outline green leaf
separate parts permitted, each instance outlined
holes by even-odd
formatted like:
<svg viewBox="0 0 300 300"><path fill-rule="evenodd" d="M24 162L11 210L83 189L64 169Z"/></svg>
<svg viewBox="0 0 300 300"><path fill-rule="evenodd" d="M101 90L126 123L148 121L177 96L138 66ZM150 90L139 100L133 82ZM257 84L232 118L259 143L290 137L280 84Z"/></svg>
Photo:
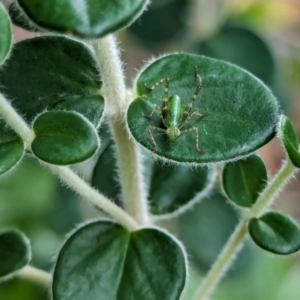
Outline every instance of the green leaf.
<svg viewBox="0 0 300 300"><path fill-rule="evenodd" d="M300 166L300 160L299 143L298 136L293 124L289 118L283 115L282 115L280 120L279 129L279 137L280 137L282 141L289 158L294 165L294 166L299 168Z"/></svg>
<svg viewBox="0 0 300 300"><path fill-rule="evenodd" d="M152 170L151 183L149 195L149 205L151 213L155 215L168 217L172 215L184 212L187 209L204 198L210 191L213 186L213 184L215 177L215 170L212 168L202 167L190 169L192 168L185 166L180 166L172 165L162 166L160 162L155 162Z"/></svg>
<svg viewBox="0 0 300 300"><path fill-rule="evenodd" d="M143 146L153 152L154 146L148 131L149 126L163 128L159 112L155 112L150 120L142 115L150 115L154 105L161 107L162 103L164 86L160 85L151 92L144 85L152 86L167 75L170 79L169 96L178 95L182 101L184 106L188 105L196 89L198 82L194 75L196 65L202 78L203 87L194 103L191 111L209 115L202 119L194 115L181 129L188 129L197 128L199 133L199 147L203 149L204 153L199 153L196 148L196 134L194 130L189 132L183 133L173 142L169 142L165 134L160 132L152 131L157 145L156 154L163 158L181 163L205 163L227 161L253 152L265 144L274 136L279 115L278 104L268 88L246 71L228 63L192 54L172 54L157 60L145 69L139 76L136 89L139 96L129 107L127 118L130 131L136 140Z"/></svg>
<svg viewBox="0 0 300 300"><path fill-rule="evenodd" d="M249 222L248 227L249 233L254 242L260 247L270 252L277 254L285 255L290 254L296 252L300 249L300 228L298 224L292 219L288 216L277 212L269 212L258 218L252 218Z"/></svg>
<svg viewBox="0 0 300 300"><path fill-rule="evenodd" d="M26 15L22 10L18 4L17 2L12 2L10 6L9 7L9 14L14 25L18 26L24 29L25 30L35 32L43 31L43 30L38 28Z"/></svg>
<svg viewBox="0 0 300 300"><path fill-rule="evenodd" d="M97 133L91 123L81 115L75 112L57 111L52 112L47 112L39 116L35 121L33 125L33 129L36 136L31 146L34 154L42 160L52 164L61 165L67 165L81 162L91 157L95 153L99 146L99 141Z"/></svg>
<svg viewBox="0 0 300 300"><path fill-rule="evenodd" d="M0 277L6 276L22 268L28 264L31 256L30 245L29 241L25 235L21 232L17 230L8 230L0 232Z"/></svg>
<svg viewBox="0 0 300 300"><path fill-rule="evenodd" d="M107 221L95 221L80 228L72 234L64 245L59 254L55 268L53 282L53 300L63 299L68 300L99 299L103 300L122 299L141 299L154 300L161 299L176 300L180 298L186 279L186 265L183 249L171 236L157 229L147 228L134 232L129 232L117 224Z"/></svg>
<svg viewBox="0 0 300 300"><path fill-rule="evenodd" d="M5 124L1 119L0 121L0 175L8 171L20 161L24 154L25 148L24 144L20 137L13 131L7 128Z"/></svg>
<svg viewBox="0 0 300 300"><path fill-rule="evenodd" d="M0 1L0 64L5 60L11 48L12 44L12 32L10 20L8 16L2 3Z"/></svg>
<svg viewBox="0 0 300 300"><path fill-rule="evenodd" d="M101 82L99 78L99 71L92 53L88 47L84 44L68 38L60 36L44 36L23 41L14 45L12 52L5 64L0 70L0 92L3 92L8 98L13 100L13 105L26 119L30 123L40 113L46 110L74 110L82 114L86 117L95 125L99 123L104 107L104 99L99 93L101 86Z"/></svg>
<svg viewBox="0 0 300 300"><path fill-rule="evenodd" d="M275 76L275 61L274 56L269 46L263 38L258 35L258 34L247 28L239 26L226 26L220 30L217 34L199 44L197 48L197 53L214 58L224 60L235 64L249 71L259 78L268 85L272 84Z"/></svg>
<svg viewBox="0 0 300 300"><path fill-rule="evenodd" d="M41 27L60 32L72 34L86 38L100 38L107 34L118 30L135 20L144 8L148 0L116 0L112 1L102 0L77 0L75 4L74 1L70 0L60 1L62 0L50 0L46 1L34 0L17 0L20 6L32 21L33 21Z"/></svg>
<svg viewBox="0 0 300 300"><path fill-rule="evenodd" d="M236 204L236 205L244 207L251 207L256 201L259 195L267 184L268 177L266 168L264 163L260 157L256 155L251 155L245 159L230 163L226 164L223 170L222 179L223 188L228 198Z"/></svg>

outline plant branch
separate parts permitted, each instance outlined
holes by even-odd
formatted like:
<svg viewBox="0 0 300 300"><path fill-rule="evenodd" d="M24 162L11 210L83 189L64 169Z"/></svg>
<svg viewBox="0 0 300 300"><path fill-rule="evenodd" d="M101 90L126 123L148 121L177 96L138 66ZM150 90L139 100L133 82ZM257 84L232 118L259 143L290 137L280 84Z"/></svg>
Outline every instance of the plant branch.
<svg viewBox="0 0 300 300"><path fill-rule="evenodd" d="M122 64L114 36L110 35L94 43L93 44L99 62L103 84L103 94L106 100L106 104L105 113L106 117L110 119L110 126L116 145L116 152L119 169L119 175L121 183L123 200L125 205L125 209L130 215L136 219L139 224L144 225L148 223L148 211L142 172L141 157L137 146L130 136L126 125L125 114L130 100L126 96L126 91L123 72L122 68Z"/></svg>
<svg viewBox="0 0 300 300"><path fill-rule="evenodd" d="M25 266L25 267L15 273L16 276L26 280L34 282L46 287L46 288L50 288L52 283L52 276L51 274L47 272L36 268L32 266Z"/></svg>
<svg viewBox="0 0 300 300"><path fill-rule="evenodd" d="M15 110L2 94L0 94L0 112L3 117L10 127L14 129L18 135L22 138L25 143L27 148L31 150L31 144L35 137L34 133L32 131L23 119Z"/></svg>
<svg viewBox="0 0 300 300"><path fill-rule="evenodd" d="M99 207L112 216L121 224L130 231L134 231L139 229L138 225L133 218L122 209L115 204L111 201L107 199L101 194L93 188L82 179L68 167L64 167L49 165L47 164L49 168L63 180L72 189L98 207Z"/></svg>
<svg viewBox="0 0 300 300"><path fill-rule="evenodd" d="M214 289L231 265L239 250L241 249L248 232L247 229L248 221L254 217L258 217L272 204L276 197L294 174L297 170L288 159L283 165L278 173L273 178L258 199L254 205L243 217L225 246L221 252L218 258L203 281L199 289L196 293L193 299L196 300L205 300Z"/></svg>
<svg viewBox="0 0 300 300"><path fill-rule="evenodd" d="M68 167L61 167L43 163L43 165L47 166L72 188L82 196L88 200L92 203L111 215L115 219L124 227L131 231L137 230L139 227L138 225L132 217L103 195L91 187L82 179ZM0 93L0 114L2 114L6 121L20 136L25 142L28 149L30 150L31 144L34 138L34 134L30 128L22 118L17 113L7 100Z"/></svg>

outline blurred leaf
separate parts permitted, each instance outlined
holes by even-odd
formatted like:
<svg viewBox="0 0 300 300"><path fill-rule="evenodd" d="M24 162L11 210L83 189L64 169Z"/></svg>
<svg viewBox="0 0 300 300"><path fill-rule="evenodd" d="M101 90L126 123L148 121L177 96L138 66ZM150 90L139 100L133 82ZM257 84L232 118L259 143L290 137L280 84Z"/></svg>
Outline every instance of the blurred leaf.
<svg viewBox="0 0 300 300"><path fill-rule="evenodd" d="M80 228L71 235L61 250L55 267L53 285L53 300L64 299L64 300L98 299L108 300L115 299L167 299L174 300L179 298L184 286L186 278L186 272L185 259L181 248L172 237L156 229L149 229L145 228L135 232L129 232L117 224L109 221L95 221ZM148 283L151 277L151 284Z"/></svg>
<svg viewBox="0 0 300 300"><path fill-rule="evenodd" d="M24 144L20 137L13 131L8 129L4 123L0 118L0 175L6 172L14 166L20 161L24 154L25 148Z"/></svg>
<svg viewBox="0 0 300 300"><path fill-rule="evenodd" d="M178 224L179 238L184 244L189 257L190 261L194 263L198 271L204 272L208 270L215 261L238 223L239 218L237 212L232 206L227 203L227 200L217 189L201 202L195 205L192 210L188 211L178 219ZM248 244L246 244L239 254L233 266L229 271L226 276L240 275L240 274L249 269L253 262L253 256Z"/></svg>
<svg viewBox="0 0 300 300"><path fill-rule="evenodd" d="M223 188L228 198L236 204L236 205L244 207L251 207L256 201L260 194L267 184L268 177L267 172L265 165L263 161L258 155L252 155L243 160L239 160L236 162L228 163L224 166L222 177L222 182Z"/></svg>
<svg viewBox="0 0 300 300"><path fill-rule="evenodd" d="M282 116L280 120L279 131L279 135L282 141L289 158L294 165L294 166L299 168L300 166L300 160L299 143L298 136L293 124L289 118L283 115Z"/></svg>
<svg viewBox="0 0 300 300"><path fill-rule="evenodd" d="M272 84L275 74L275 60L270 48L264 39L248 28L237 26L229 26L224 28L214 36L205 41L201 42L198 46L197 53L230 62L244 68L259 78L268 85Z"/></svg>
<svg viewBox="0 0 300 300"><path fill-rule="evenodd" d="M160 162L155 162L152 172L151 183L149 195L149 205L151 213L158 216L167 216L176 213L183 213L188 208L200 201L209 193L212 187L212 183L215 178L215 170L212 168L203 167L203 168L192 168L185 166L168 165L164 166Z"/></svg>
<svg viewBox="0 0 300 300"><path fill-rule="evenodd" d="M169 0L165 1L160 0L156 1L152 1L152 2L147 11L145 11L139 19L128 28L130 32L137 37L142 41L148 45L152 43L165 43L179 36L185 30L186 26L186 20L184 17L184 13L186 12L188 5L188 0Z"/></svg>
<svg viewBox="0 0 300 300"><path fill-rule="evenodd" d="M0 231L0 277L3 277L9 275L14 272L24 267L29 263L31 255L29 239L28 241L27 237L23 233L18 230L13 229L13 230Z"/></svg>
<svg viewBox="0 0 300 300"><path fill-rule="evenodd" d="M73 34L80 37L89 38L98 38L118 30L132 22L143 9L147 1L145 0L116 0L112 1L102 0L77 0L75 4L72 0L50 0L41 2L40 0L17 0L20 6L28 16L32 20L41 27L64 33Z"/></svg>
<svg viewBox="0 0 300 300"><path fill-rule="evenodd" d="M15 25L24 29L25 30L35 32L44 31L41 29L37 28L37 27L26 15L19 6L17 2L12 2L10 6L9 7L9 14L14 25Z"/></svg>
<svg viewBox="0 0 300 300"><path fill-rule="evenodd" d="M2 3L0 1L0 64L4 61L8 54L11 48L12 42L12 32L10 20L4 7Z"/></svg>
<svg viewBox="0 0 300 300"><path fill-rule="evenodd" d="M300 228L298 224L288 216L277 212L268 212L258 218L252 218L249 222L248 228L250 236L257 245L267 251L277 254L285 255L290 254L296 252L300 249Z"/></svg>
<svg viewBox="0 0 300 300"><path fill-rule="evenodd" d="M52 206L52 200L55 194L55 189L57 182L56 178L47 170L40 165L35 159L29 159L25 157L16 170L7 176L0 178L0 226L4 226L28 223L33 223L33 220L42 214L47 212Z"/></svg>
<svg viewBox="0 0 300 300"><path fill-rule="evenodd" d="M32 151L38 158L49 163L59 165L68 165L84 161L93 156L99 146L99 141L97 133L92 124L80 114L74 112L60 111L42 113L34 122L33 129L36 136L31 145Z"/></svg>
<svg viewBox="0 0 300 300"><path fill-rule="evenodd" d="M12 280L1 282L0 295L0 299L11 300L48 300L48 292L42 287L31 282L24 281L23 279L13 278Z"/></svg>
<svg viewBox="0 0 300 300"><path fill-rule="evenodd" d="M101 86L101 82L99 78L99 71L92 53L86 45L80 42L61 36L44 36L23 41L15 44L11 53L5 64L0 70L0 92L4 93L8 98L13 100L13 105L21 114L25 116L28 122L32 122L36 115L46 110L74 110L82 114L91 121L94 125L98 125L101 118L104 106L104 99L99 93Z"/></svg>
<svg viewBox="0 0 300 300"><path fill-rule="evenodd" d="M157 60L149 65L140 75L137 81L137 92L140 96L130 104L127 116L129 128L135 139L143 146L153 152L154 145L148 132L149 126L153 126L163 130L160 115L157 111L150 120L142 115L150 114L155 104L160 107L164 88L163 83L150 93L144 85L151 86L166 76L170 77L170 95L178 95L184 103L183 106L188 105L198 84L197 80L194 75L195 66L197 66L203 82L203 87L192 108L192 112L196 112L209 115L201 120L195 116L181 129L190 129L197 128L199 133L199 147L203 149L205 153L199 153L196 148L196 131L194 130L182 134L172 143L167 140L166 134L152 132L157 145L156 154L166 159L182 163L203 163L225 161L251 153L265 144L274 136L279 115L278 105L270 90L254 77L236 66L220 61L196 55L186 54L172 54Z"/></svg>

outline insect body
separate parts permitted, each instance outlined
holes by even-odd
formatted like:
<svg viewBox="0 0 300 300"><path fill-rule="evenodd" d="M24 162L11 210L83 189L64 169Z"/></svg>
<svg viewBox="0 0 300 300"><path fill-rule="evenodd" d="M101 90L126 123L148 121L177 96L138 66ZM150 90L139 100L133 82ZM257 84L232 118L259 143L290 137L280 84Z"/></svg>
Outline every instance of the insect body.
<svg viewBox="0 0 300 300"><path fill-rule="evenodd" d="M145 86L150 92L154 90L158 85L164 82L165 84L162 107L155 105L153 110L150 115L142 115L147 118L151 119L155 111L158 111L161 117L162 122L166 129L161 128L152 126L148 126L147 129L153 143L154 147L153 151L156 152L157 146L153 136L152 131L157 131L166 134L170 141L174 141L183 133L189 132L193 131L196 136L196 148L198 152L204 152L204 150L199 147L199 133L197 127L191 127L181 131L181 129L185 124L187 120L194 116L198 116L201 118L203 118L209 114L201 114L198 112L194 112L190 114L193 104L202 87L202 82L201 77L198 73L197 67L195 69L195 76L198 80L198 84L193 96L189 104L184 108L181 100L178 95L171 95L169 98L169 84L170 80L167 76L156 83L151 87Z"/></svg>

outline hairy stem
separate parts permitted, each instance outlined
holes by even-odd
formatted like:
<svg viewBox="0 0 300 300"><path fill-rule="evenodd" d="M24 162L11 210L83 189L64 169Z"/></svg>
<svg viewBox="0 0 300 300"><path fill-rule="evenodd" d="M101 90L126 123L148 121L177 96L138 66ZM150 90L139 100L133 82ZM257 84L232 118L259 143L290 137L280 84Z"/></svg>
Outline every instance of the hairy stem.
<svg viewBox="0 0 300 300"><path fill-rule="evenodd" d="M258 217L270 206L284 186L286 185L288 181L294 174L297 170L288 159L283 165L278 173L270 182L266 188L262 193L255 204L243 217L225 246L221 252L218 258L203 281L199 289L196 293L193 299L196 300L205 300L214 289L222 277L231 265L239 250L240 250L247 235L247 229L248 221L253 217Z"/></svg>
<svg viewBox="0 0 300 300"><path fill-rule="evenodd" d="M15 111L11 105L5 98L1 93L0 95L0 112L3 117L10 127L12 127L16 132L22 138L26 145L26 147L30 149L31 145L32 142L35 136L31 129L28 126L21 116Z"/></svg>
<svg viewBox="0 0 300 300"><path fill-rule="evenodd" d="M148 223L148 212L144 184L142 176L142 171L141 158L138 148L130 136L126 125L125 114L129 102L126 96L126 91L123 72L118 48L117 48L114 36L108 36L93 44L99 62L103 84L103 94L106 100L105 116L110 120L110 126L116 145L116 152L119 170L119 174L120 178L125 209L139 224L144 225Z"/></svg>
<svg viewBox="0 0 300 300"><path fill-rule="evenodd" d="M23 279L37 283L47 288L50 288L52 283L52 276L51 274L44 271L31 266L25 266L25 267L18 271L17 271L15 275Z"/></svg>
<svg viewBox="0 0 300 300"><path fill-rule="evenodd" d="M43 165L47 166L63 180L73 189L81 195L92 203L111 215L115 219L124 227L131 231L137 230L139 227L135 220L128 214L111 201L91 187L82 179L70 169L67 167L54 166L49 164L43 163ZM2 114L5 120L20 136L25 142L27 147L29 150L32 142L34 138L34 134L30 128L22 118L16 112L7 100L0 94L0 114Z"/></svg>
<svg viewBox="0 0 300 300"><path fill-rule="evenodd" d="M100 194L76 174L68 167L60 167L56 166L48 165L52 171L56 174L71 188L83 197L87 199L92 203L98 207L99 207L112 216L121 224L130 231L136 231L139 227L135 220L123 210L116 205L112 202L108 200L101 194Z"/></svg>

